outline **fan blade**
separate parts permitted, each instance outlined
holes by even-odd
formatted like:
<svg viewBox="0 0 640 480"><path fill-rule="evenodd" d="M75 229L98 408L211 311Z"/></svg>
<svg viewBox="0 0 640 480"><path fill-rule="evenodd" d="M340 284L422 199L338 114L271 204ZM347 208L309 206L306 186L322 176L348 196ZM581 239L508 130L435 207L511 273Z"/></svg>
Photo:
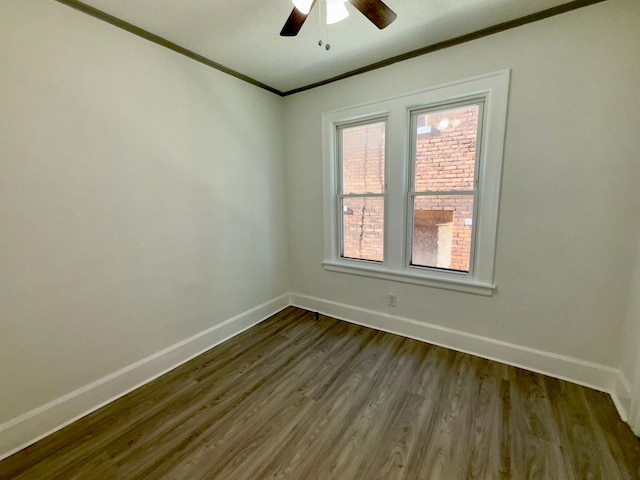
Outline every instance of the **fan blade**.
<svg viewBox="0 0 640 480"><path fill-rule="evenodd" d="M380 29L383 29L390 25L398 16L381 0L349 0L351 4L370 20L375 25Z"/></svg>
<svg viewBox="0 0 640 480"><path fill-rule="evenodd" d="M296 36L300 30L308 15L302 13L294 7L291 13L281 31L279 36ZM312 9L315 4L317 0L314 0L311 5L310 10Z"/></svg>

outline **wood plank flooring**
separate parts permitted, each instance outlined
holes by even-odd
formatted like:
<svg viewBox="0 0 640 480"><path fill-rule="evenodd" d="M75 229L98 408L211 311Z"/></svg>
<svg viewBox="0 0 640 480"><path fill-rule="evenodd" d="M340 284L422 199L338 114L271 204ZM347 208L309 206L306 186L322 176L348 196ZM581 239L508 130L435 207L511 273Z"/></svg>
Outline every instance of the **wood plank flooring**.
<svg viewBox="0 0 640 480"><path fill-rule="evenodd" d="M620 419L608 395L563 381L450 350L321 316L317 322L311 313L291 306L268 320L7 459L0 463L0 479L216 479L243 480L276 479L308 480L531 479L640 479L640 442Z"/></svg>

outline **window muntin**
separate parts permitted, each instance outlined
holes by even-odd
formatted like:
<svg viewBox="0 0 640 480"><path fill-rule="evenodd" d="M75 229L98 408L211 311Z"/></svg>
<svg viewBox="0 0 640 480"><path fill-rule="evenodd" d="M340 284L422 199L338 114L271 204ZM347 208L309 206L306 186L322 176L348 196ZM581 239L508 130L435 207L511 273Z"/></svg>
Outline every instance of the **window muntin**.
<svg viewBox="0 0 640 480"><path fill-rule="evenodd" d="M337 138L340 178L337 204L339 208L340 253L342 258L375 262L384 262L385 200L385 191L386 123L384 119L376 118L354 124L338 126L336 130Z"/></svg>
<svg viewBox="0 0 640 480"><path fill-rule="evenodd" d="M478 193L477 178L483 107L484 103L481 98L432 108L411 111L411 139L412 151L411 189L409 193L411 214L409 224L410 254L409 265L416 267L425 267L467 274L472 270L475 211Z"/></svg>

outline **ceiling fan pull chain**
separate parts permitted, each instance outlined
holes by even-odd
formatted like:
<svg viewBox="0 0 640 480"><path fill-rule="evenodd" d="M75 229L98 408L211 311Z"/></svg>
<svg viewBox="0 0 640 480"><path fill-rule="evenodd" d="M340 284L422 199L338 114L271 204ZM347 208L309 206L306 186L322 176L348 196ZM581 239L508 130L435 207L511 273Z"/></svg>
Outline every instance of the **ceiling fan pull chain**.
<svg viewBox="0 0 640 480"><path fill-rule="evenodd" d="M323 16L326 17L326 5L325 0L320 1L318 17L320 34L322 35L323 29L323 25L325 30L325 36L326 40L325 42L321 39L317 42L320 47L324 46L327 51L330 50L328 26L323 20Z"/></svg>
<svg viewBox="0 0 640 480"><path fill-rule="evenodd" d="M328 8L326 2L326 0L321 0L321 3L323 3L325 7L324 11L325 15L325 20L324 25L326 37L325 36L326 40L325 48L328 52L329 51L331 47L329 41L329 26L326 20Z"/></svg>
<svg viewBox="0 0 640 480"><path fill-rule="evenodd" d="M318 8L318 26L320 34L321 38L322 37L322 27L323 1L321 0L319 5ZM322 39L318 40L318 45L322 47L324 43Z"/></svg>

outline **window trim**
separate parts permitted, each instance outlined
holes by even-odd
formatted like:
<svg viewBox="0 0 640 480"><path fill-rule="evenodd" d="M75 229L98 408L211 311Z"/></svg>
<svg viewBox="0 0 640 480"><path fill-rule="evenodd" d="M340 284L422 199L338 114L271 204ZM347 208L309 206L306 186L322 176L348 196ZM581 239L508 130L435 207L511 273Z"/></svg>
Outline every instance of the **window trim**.
<svg viewBox="0 0 640 480"><path fill-rule="evenodd" d="M404 95L324 113L322 119L323 153L324 259L322 263L325 270L425 286L491 296L496 286L494 282L494 266L498 219L498 213L510 76L510 70L502 70ZM479 152L480 162L478 172L478 200L475 230L473 266L468 273L442 270L409 265L409 206L412 176L408 162L412 162L411 153L411 112L466 100L472 101L480 97L485 97L482 130ZM341 258L338 245L336 194L338 177L336 126L351 123L361 123L380 117L387 117L386 134L385 181L386 185L384 249L384 262L380 264L362 260ZM388 212L397 212L392 218Z"/></svg>

